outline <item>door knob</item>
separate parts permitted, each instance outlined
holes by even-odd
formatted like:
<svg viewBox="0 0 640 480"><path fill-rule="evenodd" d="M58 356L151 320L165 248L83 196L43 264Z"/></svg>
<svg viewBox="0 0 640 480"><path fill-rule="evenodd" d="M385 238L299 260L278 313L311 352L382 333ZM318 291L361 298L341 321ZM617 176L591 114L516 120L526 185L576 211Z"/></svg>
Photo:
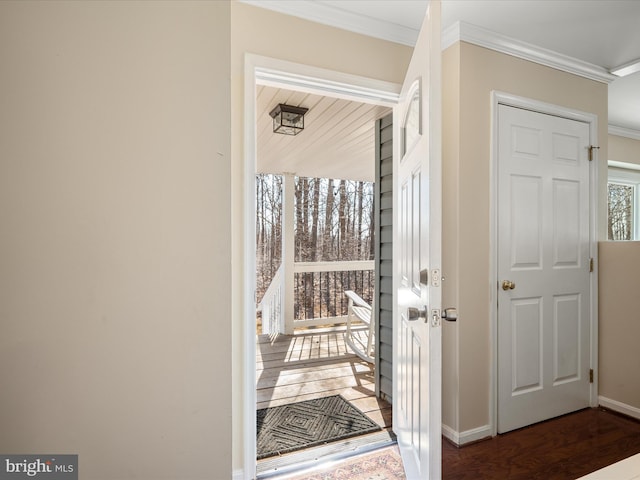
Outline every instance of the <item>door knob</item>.
<svg viewBox="0 0 640 480"><path fill-rule="evenodd" d="M429 313L426 307L422 310L417 308L412 307L408 307L407 311L408 319L409 321L413 321L417 320L421 318L425 319L427 318Z"/></svg>
<svg viewBox="0 0 640 480"><path fill-rule="evenodd" d="M509 290L513 290L515 287L516 286L514 282L508 280L504 280L502 283L502 289L506 291Z"/></svg>
<svg viewBox="0 0 640 480"><path fill-rule="evenodd" d="M445 308L442 312L441 318L445 320L453 322L457 321L458 317L457 309L455 308Z"/></svg>

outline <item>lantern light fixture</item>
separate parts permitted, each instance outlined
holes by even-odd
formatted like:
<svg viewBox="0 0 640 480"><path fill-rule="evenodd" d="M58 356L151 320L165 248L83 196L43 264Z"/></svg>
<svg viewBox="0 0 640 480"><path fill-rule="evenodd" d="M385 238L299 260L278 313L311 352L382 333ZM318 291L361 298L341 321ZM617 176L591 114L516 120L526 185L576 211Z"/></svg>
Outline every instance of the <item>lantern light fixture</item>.
<svg viewBox="0 0 640 480"><path fill-rule="evenodd" d="M279 104L271 110L270 115L273 119L273 132L288 135L296 135L304 129L304 116L308 110L308 108L283 104Z"/></svg>

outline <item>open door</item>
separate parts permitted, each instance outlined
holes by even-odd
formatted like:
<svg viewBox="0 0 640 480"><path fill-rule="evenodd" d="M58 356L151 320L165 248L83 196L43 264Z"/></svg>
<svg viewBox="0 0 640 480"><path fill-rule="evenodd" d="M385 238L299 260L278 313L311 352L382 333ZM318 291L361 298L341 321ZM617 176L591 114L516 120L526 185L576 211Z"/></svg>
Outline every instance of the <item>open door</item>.
<svg viewBox="0 0 640 480"><path fill-rule="evenodd" d="M393 422L408 479L441 479L441 195L441 93L440 0L431 0L403 85L400 103L394 111L394 197L395 201L394 242L394 370Z"/></svg>

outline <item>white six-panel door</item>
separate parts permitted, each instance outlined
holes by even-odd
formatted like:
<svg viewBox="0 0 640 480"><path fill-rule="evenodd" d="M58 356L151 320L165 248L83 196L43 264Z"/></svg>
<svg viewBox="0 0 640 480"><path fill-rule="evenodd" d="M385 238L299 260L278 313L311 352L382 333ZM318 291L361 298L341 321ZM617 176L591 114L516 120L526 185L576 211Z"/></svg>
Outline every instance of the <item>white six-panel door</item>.
<svg viewBox="0 0 640 480"><path fill-rule="evenodd" d="M589 125L582 122L499 104L498 119L498 364L498 432L501 433L589 406L590 332L590 272Z"/></svg>
<svg viewBox="0 0 640 480"><path fill-rule="evenodd" d="M394 111L394 240L394 367L393 426L397 435L407 478L411 480L441 479L441 329L440 322L441 180L440 19L440 1L431 1L403 86L400 103Z"/></svg>

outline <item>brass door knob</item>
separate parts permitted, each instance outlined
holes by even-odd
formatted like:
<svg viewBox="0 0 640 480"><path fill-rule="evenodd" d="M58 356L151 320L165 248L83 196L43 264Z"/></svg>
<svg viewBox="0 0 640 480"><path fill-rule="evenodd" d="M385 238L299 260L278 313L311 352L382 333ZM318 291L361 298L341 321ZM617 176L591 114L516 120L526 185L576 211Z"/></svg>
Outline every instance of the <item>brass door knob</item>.
<svg viewBox="0 0 640 480"><path fill-rule="evenodd" d="M513 290L515 287L515 283L511 281L507 280L504 280L502 283L502 289L506 291L509 290Z"/></svg>

